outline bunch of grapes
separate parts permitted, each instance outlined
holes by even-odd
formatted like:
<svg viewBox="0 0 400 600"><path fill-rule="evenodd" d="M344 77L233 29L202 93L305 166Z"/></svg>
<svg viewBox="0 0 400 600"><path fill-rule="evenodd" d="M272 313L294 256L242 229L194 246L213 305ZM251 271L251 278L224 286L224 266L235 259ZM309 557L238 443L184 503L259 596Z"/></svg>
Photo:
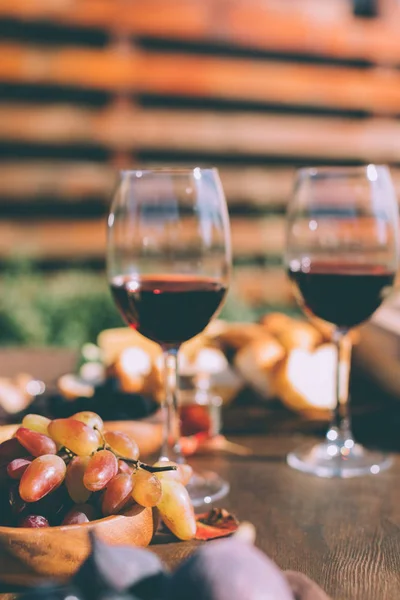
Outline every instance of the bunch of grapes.
<svg viewBox="0 0 400 600"><path fill-rule="evenodd" d="M25 416L20 427L12 438L0 444L0 517L3 525L26 527L42 527L79 524L127 511L136 503L144 507L157 507L165 524L179 539L191 539L196 533L196 524L193 508L185 486L192 475L189 465L178 465L163 460L151 466L140 461L138 444L124 432L104 431L103 420L95 413L87 411L75 414L72 418L51 420L34 414Z"/></svg>

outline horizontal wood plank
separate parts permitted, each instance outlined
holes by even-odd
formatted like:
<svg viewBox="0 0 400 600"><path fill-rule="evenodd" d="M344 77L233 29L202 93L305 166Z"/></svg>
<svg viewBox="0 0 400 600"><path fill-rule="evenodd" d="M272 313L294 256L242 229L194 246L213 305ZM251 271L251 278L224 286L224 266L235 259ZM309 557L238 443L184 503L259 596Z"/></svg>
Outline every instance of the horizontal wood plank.
<svg viewBox="0 0 400 600"><path fill-rule="evenodd" d="M76 201L91 197L109 203L118 175L117 170L112 166L86 162L30 161L7 161L0 164L0 197L11 199L18 202L34 202L36 198L47 198ZM255 168L242 166L237 168L220 168L219 170L226 196L230 205L245 203L250 207L264 208L284 206L291 192L295 171L290 168ZM163 163L163 167L174 166Z"/></svg>
<svg viewBox="0 0 400 600"><path fill-rule="evenodd" d="M3 42L0 46L0 81L37 84L54 84L112 91L125 90L134 93L149 93L163 95L178 95L200 98L216 98L254 101L288 105L300 105L357 110L386 114L398 114L400 110L400 72L375 69L366 70L335 66L299 64L245 59L233 59L194 55L154 53L138 50L130 52L117 52L112 49L54 48L49 49Z"/></svg>
<svg viewBox="0 0 400 600"><path fill-rule="evenodd" d="M2 104L0 108L0 137L6 141L61 145L76 144L92 144L102 146L114 151L164 150L169 151L218 154L225 155L247 155L251 157L276 156L299 157L306 160L314 158L338 160L349 160L396 163L400 161L400 122L388 119L375 118L359 121L327 117L306 117L274 114L264 115L241 113L216 113L205 111L154 110L115 106L105 110L95 111L64 106L23 106Z"/></svg>
<svg viewBox="0 0 400 600"><path fill-rule="evenodd" d="M111 165L85 162L33 161L7 161L0 164L0 197L18 203L35 203L36 199L48 199L53 202L68 200L72 203L87 199L103 202L108 205L114 191L118 176L118 170ZM237 205L259 210L283 210L291 196L295 177L295 169L290 168L252 167L239 165L235 168L223 167L218 168L229 207L233 208ZM390 172L400 201L400 169L392 168ZM172 163L162 163L163 168L177 166ZM160 166L155 164L148 166Z"/></svg>
<svg viewBox="0 0 400 600"><path fill-rule="evenodd" d="M27 256L33 259L62 259L69 260L99 258L105 256L106 242L106 230L105 219L96 219L84 220L74 219L38 221L33 224L31 219L14 221L2 219L0 223L0 258L6 258L16 255ZM284 244L284 219L280 217L257 219L247 219L235 218L231 219L233 253L237 257L262 257L273 254L281 255Z"/></svg>
<svg viewBox="0 0 400 600"><path fill-rule="evenodd" d="M2 0L0 7L0 17L10 17L25 20L50 20L57 23L73 26L92 27L135 35L205 41L220 41L239 46L253 47L265 50L320 55L342 59L361 59L383 64L397 64L400 56L400 43L396 18L400 12L393 1L382 18L369 21L352 17L350 3L345 1L328 2L320 0L284 3L259 0L167 0L147 0L133 5L125 0L71 0L67 2L51 2L44 0Z"/></svg>
<svg viewBox="0 0 400 600"><path fill-rule="evenodd" d="M105 200L110 199L113 188L117 175L116 171L109 165L102 165L94 162L44 161L7 161L0 163L0 196L18 202L34 202L36 198L47 198L75 201L90 198Z"/></svg>

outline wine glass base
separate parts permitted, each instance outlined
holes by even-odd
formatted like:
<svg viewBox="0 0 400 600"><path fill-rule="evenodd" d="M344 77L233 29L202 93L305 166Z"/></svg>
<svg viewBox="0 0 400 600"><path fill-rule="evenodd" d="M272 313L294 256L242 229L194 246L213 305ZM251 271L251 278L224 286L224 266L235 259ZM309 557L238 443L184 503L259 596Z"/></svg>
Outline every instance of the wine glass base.
<svg viewBox="0 0 400 600"><path fill-rule="evenodd" d="M391 466L392 462L392 457L384 453L377 451L369 451L359 444L355 444L350 448L342 445L326 442L314 445L306 445L288 454L287 459L288 465L294 469L321 477L330 478L334 477L341 478L348 478L371 474L377 474Z"/></svg>
<svg viewBox="0 0 400 600"><path fill-rule="evenodd" d="M223 479L217 474L211 471L195 471L187 485L187 489L193 505L196 508L209 505L225 497L229 493L230 487L228 482Z"/></svg>

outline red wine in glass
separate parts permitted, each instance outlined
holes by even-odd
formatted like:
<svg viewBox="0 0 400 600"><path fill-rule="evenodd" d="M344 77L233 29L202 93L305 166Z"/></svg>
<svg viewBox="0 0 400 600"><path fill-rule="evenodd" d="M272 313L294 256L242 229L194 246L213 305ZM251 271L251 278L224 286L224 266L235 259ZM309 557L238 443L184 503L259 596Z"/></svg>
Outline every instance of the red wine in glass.
<svg viewBox="0 0 400 600"><path fill-rule="evenodd" d="M309 167L298 171L287 213L287 231L285 261L299 304L306 315L330 323L331 340L337 351L332 380L336 395L331 424L322 443L306 443L288 454L287 461L292 468L322 477L336 477L343 478L375 474L389 467L392 461L391 457L378 450L368 450L355 441L351 429L351 414L349 408L349 384L351 372L352 329L369 319L387 297L398 269L399 245L398 202L389 169L383 165L368 164L357 167Z"/></svg>
<svg viewBox="0 0 400 600"><path fill-rule="evenodd" d="M226 293L226 288L220 281L211 278L185 275L149 275L134 279L127 276L114 278L110 283L112 294L115 302L128 325L142 334L163 346L179 345L203 331L219 307Z"/></svg>
<svg viewBox="0 0 400 600"><path fill-rule="evenodd" d="M107 258L107 275L114 301L127 324L145 337L159 344L162 350L164 369L165 393L161 406L163 430L160 458L183 462L179 419L180 391L178 361L180 345L203 331L222 305L229 285L231 261L229 216L222 186L217 169L195 167L189 168L176 168L134 169L121 172L108 217ZM192 503L199 507L224 497L229 491L229 483L212 471L202 470L194 473L187 487Z"/></svg>
<svg viewBox="0 0 400 600"><path fill-rule="evenodd" d="M319 318L334 324L341 329L347 330L367 320L381 304L383 300L388 287L392 285L395 273L382 266L376 265L344 263L327 263L316 261L305 269L293 270L289 267L289 276L296 286L302 304L306 312L310 313Z"/></svg>

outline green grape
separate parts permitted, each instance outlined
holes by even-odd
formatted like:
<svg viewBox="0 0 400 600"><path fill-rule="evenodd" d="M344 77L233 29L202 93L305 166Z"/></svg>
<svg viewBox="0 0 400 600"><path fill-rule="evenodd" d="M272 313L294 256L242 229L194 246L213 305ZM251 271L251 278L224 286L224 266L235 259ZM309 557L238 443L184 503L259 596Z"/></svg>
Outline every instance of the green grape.
<svg viewBox="0 0 400 600"><path fill-rule="evenodd" d="M51 422L48 429L50 434L54 441L70 450L79 456L87 456L96 451L101 444L100 437L97 431L80 421L71 418L67 419L56 419Z"/></svg>
<svg viewBox="0 0 400 600"><path fill-rule="evenodd" d="M162 485L162 495L161 499L157 505L161 516L165 524L175 536L182 540L190 540L195 536L197 527L193 507L187 489L181 483L171 480L163 480Z"/></svg>
<svg viewBox="0 0 400 600"><path fill-rule="evenodd" d="M175 470L156 472L155 475L161 482L166 479L171 480L177 481L183 484L183 485L187 485L193 473L193 469L190 465L186 463L180 464L174 463L176 462L161 459L153 465L157 467L168 466L173 466L177 468Z"/></svg>
<svg viewBox="0 0 400 600"><path fill-rule="evenodd" d="M87 502L91 495L91 491L86 488L83 480L86 469L90 459L90 456L82 457L77 456L73 458L67 467L65 481L69 496L74 502L78 504Z"/></svg>
<svg viewBox="0 0 400 600"><path fill-rule="evenodd" d="M154 474L139 468L132 477L133 486L132 495L133 499L139 504L144 507L153 507L157 505L161 498L162 494L162 487L160 481Z"/></svg>
<svg viewBox="0 0 400 600"><path fill-rule="evenodd" d="M105 432L104 437L107 443L116 454L123 457L135 460L137 460L139 456L139 448L135 440L126 434L122 432L113 431Z"/></svg>
<svg viewBox="0 0 400 600"><path fill-rule="evenodd" d="M41 434L48 435L48 427L51 421L51 420L43 416L34 414L28 414L23 418L22 423L22 427L23 427Z"/></svg>
<svg viewBox="0 0 400 600"><path fill-rule="evenodd" d="M80 421L92 428L103 432L104 425L103 421L99 415L93 412L89 411L83 411L75 414L72 418L76 420Z"/></svg>

